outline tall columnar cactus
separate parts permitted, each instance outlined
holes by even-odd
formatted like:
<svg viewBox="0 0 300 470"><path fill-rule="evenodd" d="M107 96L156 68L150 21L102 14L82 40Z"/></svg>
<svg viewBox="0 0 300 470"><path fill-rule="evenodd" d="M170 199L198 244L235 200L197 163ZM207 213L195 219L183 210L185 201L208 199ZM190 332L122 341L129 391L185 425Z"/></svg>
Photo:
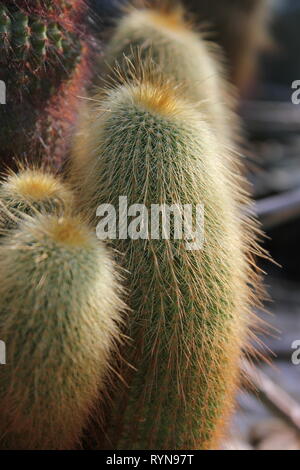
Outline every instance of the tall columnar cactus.
<svg viewBox="0 0 300 470"><path fill-rule="evenodd" d="M101 244L80 219L69 216L59 217L55 215L26 215L15 231L10 232L10 236L0 238L0 324L1 340L5 341L7 354L6 363L0 370L0 448L5 449L70 449L80 444L81 435L91 413L99 398L99 390L103 389L104 382L109 379L108 369L109 357L119 339L119 327L121 302L119 296L119 289L113 263L105 247Z"/></svg>
<svg viewBox="0 0 300 470"><path fill-rule="evenodd" d="M106 57L107 67L103 66L102 75L105 81L110 74L111 69L118 65L122 75L143 75L143 63L151 56L153 63L157 65L165 76L175 81L175 85L180 85L185 91L186 97L198 105L200 112L204 112L218 133L219 139L223 137L232 143L232 130L234 126L234 116L231 110L233 99L230 87L224 77L224 71L222 66L223 58L216 44L204 39L201 34L194 31L190 24L186 19L185 11L177 1L168 1L156 2L156 7L129 8L128 13L124 15L117 24L113 35L107 46Z"/></svg>
<svg viewBox="0 0 300 470"><path fill-rule="evenodd" d="M18 219L24 214L33 214L37 212L48 213L53 213L62 215L66 212L70 213L73 209L73 195L71 191L58 177L43 169L25 168L21 168L19 173L11 172L4 178L0 187L0 197L1 205L0 210L1 216L0 223L3 229L14 227L18 224Z"/></svg>
<svg viewBox="0 0 300 470"><path fill-rule="evenodd" d="M102 94L93 97L93 102L83 120L84 135L83 148L75 147L72 164L72 180L78 183L78 199L83 211L88 212L96 225L96 209L99 204L112 204L118 212L119 196L126 196L129 209L134 204L144 204L149 212L152 204L176 205L181 216L185 204L191 205L204 204L205 240L203 248L187 249L186 240L172 240L177 229L171 224L171 239L153 235L150 222L143 227L136 221L136 230L145 233L132 240L129 235L117 234L111 242L123 255L121 259L128 272L128 301L133 313L129 316L126 333L132 340L122 351L122 355L133 368L120 367L119 373L130 387L120 386L112 398L112 405L108 412L103 434L98 443L99 447L118 449L209 449L216 446L233 403L234 395L238 382L241 351L246 342L250 321L251 283L255 284L256 278L248 262L248 254L255 245L252 222L243 218L240 212L240 204L248 202L240 187L239 165L220 139L205 108L202 113L179 92L175 84L162 77L160 81L156 72L152 78L146 71L143 79L112 86L105 99Z"/></svg>
<svg viewBox="0 0 300 470"><path fill-rule="evenodd" d="M0 2L0 79L6 83L6 105L2 105L0 111L0 153L1 161L12 166L15 158L34 161L47 160L59 165L68 147L70 131L75 118L78 101L78 95L82 95L89 75L89 67L88 63L89 49L87 32L84 24L85 4L83 0L70 1L58 0L51 1L4 0Z"/></svg>

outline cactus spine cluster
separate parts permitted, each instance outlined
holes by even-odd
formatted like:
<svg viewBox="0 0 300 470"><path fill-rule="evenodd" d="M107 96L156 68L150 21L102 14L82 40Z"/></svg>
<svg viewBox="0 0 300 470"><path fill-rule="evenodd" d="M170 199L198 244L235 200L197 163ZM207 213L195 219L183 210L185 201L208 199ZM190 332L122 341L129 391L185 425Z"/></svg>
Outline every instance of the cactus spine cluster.
<svg viewBox="0 0 300 470"><path fill-rule="evenodd" d="M99 447L122 449L210 449L216 446L232 405L239 374L239 363L242 347L246 342L250 320L249 308L251 301L250 283L255 281L247 260L247 255L253 244L251 222L242 220L239 205L248 199L240 190L240 171L234 156L215 132L210 114L204 108L202 113L169 78L169 73L160 77L156 69L151 77L151 67L146 67L142 79L130 80L119 85L115 80L105 99L101 90L93 99L92 104L83 119L84 138L81 149L76 143L71 172L73 182L78 181L78 200L83 212L88 212L96 225L96 207L102 203L110 203L117 209L119 196L127 196L128 207L134 204L144 204L149 211L152 204L176 206L205 204L205 244L203 249L187 250L184 240L152 239L152 236L112 240L113 246L123 253L122 260L128 273L128 303L133 312L128 319L126 333L133 341L122 350L122 355L137 371L122 366L119 372L130 386L126 389L120 386L112 399L113 407L108 411L104 434L98 443Z"/></svg>
<svg viewBox="0 0 300 470"><path fill-rule="evenodd" d="M121 321L120 311L123 307L120 297L120 287L113 261L108 251L80 217L72 215L72 196L67 188L53 176L41 170L25 170L18 175L11 174L1 186L1 208L6 222L0 244L1 291L0 296L0 334L7 347L7 365L0 370L1 389L0 394L0 449L69 449L80 446L82 434L92 411L98 405L99 393L105 393L105 383L110 381L109 369L110 357L120 339L119 325Z"/></svg>
<svg viewBox="0 0 300 470"><path fill-rule="evenodd" d="M24 214L33 214L38 212L51 214L63 215L67 212L71 212L73 205L73 194L66 184L61 182L60 178L41 168L21 168L18 173L10 172L3 180L0 186L1 216L1 225L3 229L16 226L20 217Z"/></svg>
<svg viewBox="0 0 300 470"><path fill-rule="evenodd" d="M68 147L70 130L73 123L78 102L77 96L83 93L89 74L88 58L89 54L89 42L84 20L85 10L85 2L78 0L72 3L72 9L70 2L52 1L14 1L2 0L0 4L0 79L5 82L7 92L6 105L1 107L1 125L0 132L1 162L12 167L14 158L25 161L37 161L46 160L57 166L61 161Z"/></svg>

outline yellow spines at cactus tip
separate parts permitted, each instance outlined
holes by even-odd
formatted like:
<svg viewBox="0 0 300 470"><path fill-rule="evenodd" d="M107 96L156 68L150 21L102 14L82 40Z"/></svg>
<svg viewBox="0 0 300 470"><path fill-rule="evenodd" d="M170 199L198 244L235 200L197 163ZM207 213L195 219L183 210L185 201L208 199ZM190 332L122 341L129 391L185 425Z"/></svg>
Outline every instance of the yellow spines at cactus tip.
<svg viewBox="0 0 300 470"><path fill-rule="evenodd" d="M42 168L26 168L22 166L17 173L11 171L4 177L0 183L0 215L1 213L0 222L1 228L10 228L15 226L19 216L27 212L27 214L37 212L63 214L67 211L70 213L73 209L73 195L67 184L62 182L59 177Z"/></svg>
<svg viewBox="0 0 300 470"><path fill-rule="evenodd" d="M172 79L175 86L179 84L185 91L186 97L198 105L200 112L204 112L218 133L219 139L223 138L233 145L233 139L236 116L230 111L234 101L232 89L225 80L225 69L221 52L217 46L211 42L204 39L203 34L195 31L192 24L185 19L185 11L175 3L175 7L169 2L156 2L156 6L139 8L130 7L117 23L112 37L107 46L103 69L101 74L105 78L110 75L111 68L118 66L122 74L129 77L134 67L134 75L143 75L143 66L149 55L166 79Z"/></svg>

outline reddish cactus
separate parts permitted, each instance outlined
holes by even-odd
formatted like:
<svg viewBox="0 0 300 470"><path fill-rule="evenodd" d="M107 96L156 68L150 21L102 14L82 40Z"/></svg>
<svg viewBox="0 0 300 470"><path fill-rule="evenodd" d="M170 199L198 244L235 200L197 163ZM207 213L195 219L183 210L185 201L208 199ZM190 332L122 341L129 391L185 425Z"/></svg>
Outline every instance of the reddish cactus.
<svg viewBox="0 0 300 470"><path fill-rule="evenodd" d="M1 38L0 55L0 79L6 83L7 93L7 105L1 107L0 145L2 162L8 163L11 167L13 158L39 161L43 153L43 160L52 160L58 165L67 149L68 141L67 137L74 119L78 96L82 93L89 73L88 58L89 50L86 29L84 25L85 1L77 0L73 2L60 0L51 1L45 0L26 1L16 0L12 1L4 0L0 2L0 34Z"/></svg>

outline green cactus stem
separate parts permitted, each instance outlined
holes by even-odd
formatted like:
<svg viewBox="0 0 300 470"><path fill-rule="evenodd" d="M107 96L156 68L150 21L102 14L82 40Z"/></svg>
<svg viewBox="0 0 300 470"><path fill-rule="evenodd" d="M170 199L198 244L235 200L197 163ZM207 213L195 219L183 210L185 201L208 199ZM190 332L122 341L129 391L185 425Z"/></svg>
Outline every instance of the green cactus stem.
<svg viewBox="0 0 300 470"><path fill-rule="evenodd" d="M37 215L25 216L18 228L0 240L0 327L1 339L5 342L7 354L6 365L0 369L1 388L0 393L0 448L13 450L24 449L71 449L80 446L83 429L99 400L99 392L110 379L109 358L120 338L119 330L121 302L119 284L111 258L107 250L79 217L48 215Z"/></svg>
<svg viewBox="0 0 300 470"><path fill-rule="evenodd" d="M121 261L128 272L128 302L132 311L124 333L133 340L120 353L132 367L120 366L119 374L129 386L125 389L122 383L111 398L103 433L98 429L98 448L125 449L216 449L232 407L239 378L239 363L247 340L252 299L251 285L256 284L257 278L248 261L249 252L256 250L255 223L240 216L240 204L249 202L240 187L241 176L236 156L227 149L215 130L205 110L200 115L198 107L189 102L174 83L166 80L165 75L158 79L158 72L149 77L149 68L145 67L144 79L112 85L104 99L102 90L93 99L82 119L82 129L71 160L71 178L77 189L79 206L97 225L96 209L101 204L113 204L118 216L119 196L126 196L128 205L144 204L149 212L152 204L177 206L182 217L184 205L204 204L205 242L202 248L188 249L185 240L169 239L159 236L142 235L144 227L136 222L136 237L112 235L110 242L122 255Z"/></svg>
<svg viewBox="0 0 300 470"><path fill-rule="evenodd" d="M217 132L219 139L224 138L228 145L232 145L235 134L236 117L232 111L234 102L232 90L225 78L225 69L221 52L215 44L205 39L204 34L197 33L186 19L185 10L177 3L163 1L152 7L135 8L130 7L128 13L124 14L117 24L113 35L107 46L105 59L102 64L101 74L102 80L107 81L113 69L117 66L120 70L121 80L124 75L130 78L131 73L135 76L142 76L145 62L150 56L155 65L166 78L174 80L175 84L185 90L186 97L197 105L200 112L204 112Z"/></svg>

